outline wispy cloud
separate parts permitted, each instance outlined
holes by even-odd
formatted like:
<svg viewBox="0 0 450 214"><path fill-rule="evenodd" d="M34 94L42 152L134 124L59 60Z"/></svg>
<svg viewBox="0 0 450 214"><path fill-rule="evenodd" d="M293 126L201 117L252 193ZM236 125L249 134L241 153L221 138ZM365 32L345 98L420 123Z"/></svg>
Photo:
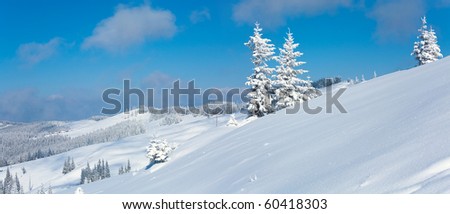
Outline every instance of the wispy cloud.
<svg viewBox="0 0 450 214"><path fill-rule="evenodd" d="M137 7L129 7L121 5L118 6L114 15L101 21L93 31L93 34L85 39L82 45L82 49L98 48L113 52L122 51L131 46L143 43L146 41L162 38L170 38L176 33L177 29L175 22L175 16L168 10L163 10L151 8L149 5L144 5Z"/></svg>
<svg viewBox="0 0 450 214"><path fill-rule="evenodd" d="M209 9L205 8L202 10L196 10L191 13L190 18L191 23L196 24L202 22L207 21L211 19L211 15L210 14Z"/></svg>
<svg viewBox="0 0 450 214"><path fill-rule="evenodd" d="M167 74L162 72L157 71L150 74L141 81L141 84L143 88L153 88L158 89L163 88L167 88L171 87L174 81L177 79Z"/></svg>
<svg viewBox="0 0 450 214"><path fill-rule="evenodd" d="M94 115L98 115L102 106L101 100L99 97L99 93L89 97L84 96L87 94L93 94L92 92L88 93L86 91L81 93L77 90L73 92L65 92L64 95L60 94L55 94L48 96L41 95L37 89L19 89L21 90L8 91L0 93L0 120L5 120L23 122L50 120L71 120L84 119Z"/></svg>
<svg viewBox="0 0 450 214"><path fill-rule="evenodd" d="M16 52L18 58L27 65L30 66L34 65L52 57L53 56L58 52L58 50L63 43L62 39L57 37L52 39L46 43L38 43L34 42L30 43L22 44L19 46Z"/></svg>
<svg viewBox="0 0 450 214"><path fill-rule="evenodd" d="M233 18L236 22L241 23L253 24L257 21L262 23L264 26L272 28L285 24L286 18L302 15L316 15L335 10L341 7L352 7L354 0L281 0L243 0L233 7Z"/></svg>
<svg viewBox="0 0 450 214"><path fill-rule="evenodd" d="M395 40L402 39L413 34L417 32L418 25L420 22L420 17L426 15L427 6L424 0L378 0L375 5L369 13L368 16L376 21L377 25L375 35L378 39L383 40Z"/></svg>

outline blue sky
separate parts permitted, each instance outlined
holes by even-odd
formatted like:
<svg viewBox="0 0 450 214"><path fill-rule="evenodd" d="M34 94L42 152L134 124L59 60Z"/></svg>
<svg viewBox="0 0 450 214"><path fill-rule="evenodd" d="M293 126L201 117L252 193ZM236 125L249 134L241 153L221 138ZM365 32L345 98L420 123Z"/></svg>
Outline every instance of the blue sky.
<svg viewBox="0 0 450 214"><path fill-rule="evenodd" d="M250 51L243 44L252 33L254 21L260 21L265 37L270 38L277 47L281 47L288 26L300 45L299 50L304 53L300 60L308 62L302 68L309 70L312 79L339 75L345 79L363 75L368 79L375 69L380 75L415 66L414 59L409 55L420 24L420 17L426 15L430 24L435 28L443 54L447 56L450 49L450 0L365 0L244 0L222 1L195 0L175 1L154 0L150 1L94 1L81 0L75 1L58 1L54 0L30 1L5 0L0 2L0 25L3 30L0 34L0 120L24 121L47 120L68 120L79 119L98 114L104 105L101 101L101 92L107 88L114 87L121 88L122 79L131 79L133 87L167 87L173 80L180 79L184 81L196 79L196 85L202 88L213 87L221 88L244 87L244 83L251 72Z"/></svg>

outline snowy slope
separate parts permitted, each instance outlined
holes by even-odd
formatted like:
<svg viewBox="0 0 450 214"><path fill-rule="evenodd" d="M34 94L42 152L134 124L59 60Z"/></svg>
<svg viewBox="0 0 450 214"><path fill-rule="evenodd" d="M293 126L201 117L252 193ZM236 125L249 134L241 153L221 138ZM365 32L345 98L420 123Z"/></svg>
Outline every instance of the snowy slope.
<svg viewBox="0 0 450 214"><path fill-rule="evenodd" d="M101 157L111 162L113 173L117 173L117 168L129 158L135 172L88 184L82 185L85 193L450 193L450 89L450 58L445 58L435 63L387 75L349 87L339 100L349 113L343 114L334 109L332 114L324 113L310 115L303 112L293 115L286 115L283 111L255 120L238 119L242 125L238 127L225 127L227 118L222 117L218 128L213 118L185 116L182 123L171 126L159 126L156 121L148 124L150 130L178 145L168 162L146 170L145 148L152 133L126 138L120 141L83 147L60 155L12 166L15 172L23 166L29 171L25 176L30 176L35 185L51 183L56 193L74 193L80 172L86 161L96 162ZM64 159L69 155L75 158L78 168L65 177L60 173ZM310 101L310 106L325 106L325 96Z"/></svg>
<svg viewBox="0 0 450 214"><path fill-rule="evenodd" d="M101 129L105 129L113 126L122 122L132 120L138 122L143 122L148 120L148 114L134 114L138 110L133 110L128 114L120 114L100 120L92 120L92 119L70 122L66 125L70 130L64 134L70 137L76 137L97 131Z"/></svg>
<svg viewBox="0 0 450 214"><path fill-rule="evenodd" d="M148 160L145 156L145 150L147 145L154 136L164 138L170 136L170 143L175 146L207 131L212 128L216 129L216 122L215 118L207 118L202 116L196 117L188 115L183 117L183 122L169 126L160 126L160 120L153 121L150 114L146 113L136 117L122 114L99 121L94 121L84 120L70 123L77 125L71 127L69 134L78 133L89 133L102 128L109 127L102 121L109 121L113 124L132 119L140 123L146 122L146 126L148 130L146 134L128 137L118 141L98 144L87 146L49 157L23 163L10 166L9 167L13 175L17 173L26 193L31 188L33 193L39 190L42 184L45 188L52 186L53 192L58 192L59 190L78 185L80 181L80 175L81 169L86 167L86 162L93 166L99 159L103 159L109 162L112 176L117 176L119 167L126 164L128 159L131 163L132 171L144 168L148 165ZM63 165L68 156L74 158L76 169L65 175L62 174ZM229 118L221 117L217 119L221 126L224 126ZM0 168L0 179L5 177L6 167ZM221 129L226 132L231 130L229 126ZM22 170L23 166L27 171L24 175Z"/></svg>

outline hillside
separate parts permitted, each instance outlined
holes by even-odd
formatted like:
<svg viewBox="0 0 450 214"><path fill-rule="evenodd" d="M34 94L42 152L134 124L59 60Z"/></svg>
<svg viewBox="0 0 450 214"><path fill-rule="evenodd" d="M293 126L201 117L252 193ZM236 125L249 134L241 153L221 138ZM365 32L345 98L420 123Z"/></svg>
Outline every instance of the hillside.
<svg viewBox="0 0 450 214"><path fill-rule="evenodd" d="M51 183L56 193L74 193L79 177L80 170L87 161L94 163L101 157L111 162L114 177L82 186L85 193L450 193L450 96L450 58L445 58L435 63L383 76L349 87L339 100L349 113L343 114L334 108L332 114L323 113L312 115L302 112L289 116L283 111L258 119L246 119L239 115L240 127L229 127L225 125L228 118L221 117L217 128L214 118L184 116L181 123L169 126L160 126L156 121L148 122L146 134L126 138L118 141L82 147L59 155L12 166L12 171L17 172L23 165L29 172L22 176L26 182L31 179L34 184ZM145 147L153 134L165 138L178 145L167 163L157 165L148 170L143 170L148 162L145 156ZM77 169L63 177L60 171L66 156L74 157L77 164ZM116 176L118 167L128 159L132 162L133 173ZM325 95L309 102L310 106L325 106Z"/></svg>

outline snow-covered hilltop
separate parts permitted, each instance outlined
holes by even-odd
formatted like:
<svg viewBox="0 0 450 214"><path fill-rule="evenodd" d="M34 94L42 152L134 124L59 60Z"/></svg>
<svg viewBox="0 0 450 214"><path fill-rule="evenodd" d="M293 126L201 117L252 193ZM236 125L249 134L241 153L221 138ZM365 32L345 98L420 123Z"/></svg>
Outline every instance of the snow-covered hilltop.
<svg viewBox="0 0 450 214"><path fill-rule="evenodd" d="M216 127L216 118L182 116L180 124L161 125L161 120L151 120L151 114L138 115L136 121L143 124L147 130L145 134L127 137L117 141L86 146L53 156L10 166L11 174L17 173L27 191L30 182L33 187L32 192L36 192L41 184L46 187L51 185L54 193L74 193L79 186L81 169L85 168L88 161L93 167L100 158L108 161L111 169L111 178L81 185L84 193L313 193L450 193L450 89L450 57L433 63L383 76L349 87L339 100L349 113L341 113L335 108L331 114L323 113L312 115L304 112L288 115L285 110L256 119L245 119L245 115L236 115L238 126L227 126L228 116L219 117ZM146 148L153 135L163 138L176 147L167 162L157 164L146 170L149 160L145 157ZM89 130L104 122L72 123L70 136L76 136ZM62 175L63 163L71 156L77 166L71 172ZM309 101L309 107L325 106L325 95ZM119 168L127 164L128 158L131 163L131 172L118 175ZM118 115L112 119L118 124L124 115ZM2 167L0 177L5 177L6 167ZM27 169L25 175L21 171L22 167Z"/></svg>

